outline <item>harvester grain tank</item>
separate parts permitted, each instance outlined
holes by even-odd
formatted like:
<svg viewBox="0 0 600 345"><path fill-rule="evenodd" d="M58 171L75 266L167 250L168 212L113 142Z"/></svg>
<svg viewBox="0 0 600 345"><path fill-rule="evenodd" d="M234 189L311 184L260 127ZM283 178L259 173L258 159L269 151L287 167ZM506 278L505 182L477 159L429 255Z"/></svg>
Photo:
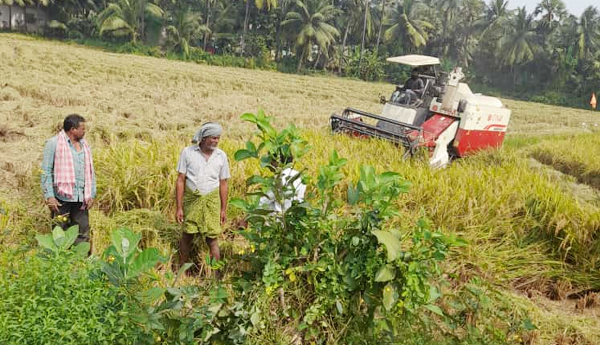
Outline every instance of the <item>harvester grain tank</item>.
<svg viewBox="0 0 600 345"><path fill-rule="evenodd" d="M347 107L341 115L333 114L330 119L331 126L333 133L345 133L361 137L375 137L385 139L404 146L408 154L414 154L418 148L425 148L429 151L431 167L445 167L452 157L463 157L478 151L501 147L512 112L496 98L473 93L467 84L460 82L465 76L459 66L447 74L438 72L437 67L440 63L438 58L420 55L406 55L386 59L386 61L410 66L419 72L418 76L423 82L424 88L416 92L399 85L389 99L382 98L383 108L382 113L378 115Z"/></svg>

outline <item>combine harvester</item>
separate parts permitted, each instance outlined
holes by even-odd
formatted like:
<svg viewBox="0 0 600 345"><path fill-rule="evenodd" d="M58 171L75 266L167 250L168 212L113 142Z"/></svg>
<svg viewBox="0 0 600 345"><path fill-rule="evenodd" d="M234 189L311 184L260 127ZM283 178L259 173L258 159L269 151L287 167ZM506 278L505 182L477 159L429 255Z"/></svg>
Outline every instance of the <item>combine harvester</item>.
<svg viewBox="0 0 600 345"><path fill-rule="evenodd" d="M453 157L463 157L478 151L501 147L512 112L503 105L499 99L479 94L473 94L468 85L459 81L464 77L460 66L448 74L438 72L436 68L440 63L438 58L419 55L407 55L389 58L386 61L410 66L417 69L424 84L423 90L420 95L399 85L388 100L381 96L381 101L384 105L381 116L351 108L346 108L341 115L333 114L330 118L331 128L334 133L344 133L359 137L373 137L385 139L405 147L407 155L412 155L420 148L426 148L430 155L430 166L435 167L445 167Z"/></svg>

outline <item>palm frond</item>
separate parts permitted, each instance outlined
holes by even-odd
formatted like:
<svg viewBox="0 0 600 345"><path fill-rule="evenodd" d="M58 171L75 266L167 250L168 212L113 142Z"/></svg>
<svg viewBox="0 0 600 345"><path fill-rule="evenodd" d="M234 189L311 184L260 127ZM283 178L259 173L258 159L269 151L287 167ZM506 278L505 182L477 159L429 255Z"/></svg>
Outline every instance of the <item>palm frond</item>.
<svg viewBox="0 0 600 345"><path fill-rule="evenodd" d="M146 14L148 18L156 19L160 19L164 16L164 11L158 6L152 3L146 3L145 10L145 14Z"/></svg>

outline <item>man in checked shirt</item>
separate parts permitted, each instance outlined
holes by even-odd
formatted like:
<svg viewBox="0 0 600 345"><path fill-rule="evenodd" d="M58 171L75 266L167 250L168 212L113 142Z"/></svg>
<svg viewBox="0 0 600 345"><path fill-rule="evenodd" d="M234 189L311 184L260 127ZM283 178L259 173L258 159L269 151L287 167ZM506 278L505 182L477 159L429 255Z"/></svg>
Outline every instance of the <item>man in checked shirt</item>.
<svg viewBox="0 0 600 345"><path fill-rule="evenodd" d="M70 114L63 120L63 129L55 136L51 138L46 142L43 155L41 185L44 197L53 217L59 221L60 226L64 229L75 225L79 225L79 235L74 244L90 241L90 232L88 210L93 206L96 193L96 181L91 150L84 138L85 132L85 119L77 114Z"/></svg>

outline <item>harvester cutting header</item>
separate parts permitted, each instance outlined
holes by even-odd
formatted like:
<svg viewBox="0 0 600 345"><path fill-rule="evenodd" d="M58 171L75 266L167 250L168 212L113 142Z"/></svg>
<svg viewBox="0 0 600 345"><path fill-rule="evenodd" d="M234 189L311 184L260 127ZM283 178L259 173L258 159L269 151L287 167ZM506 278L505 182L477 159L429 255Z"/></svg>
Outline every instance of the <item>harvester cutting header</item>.
<svg viewBox="0 0 600 345"><path fill-rule="evenodd" d="M445 167L452 157L463 157L480 150L501 147L512 112L503 105L499 99L479 94L473 94L468 85L459 81L465 78L459 66L448 74L439 72L436 67L441 63L438 58L419 55L408 55L388 58L387 61L413 67L413 77L404 85L397 87L388 101L382 97L383 111L378 115L347 107L341 115L333 114L330 119L333 133L345 133L357 136L382 138L404 146L410 155L420 148L427 148L430 154L430 164L434 167Z"/></svg>

